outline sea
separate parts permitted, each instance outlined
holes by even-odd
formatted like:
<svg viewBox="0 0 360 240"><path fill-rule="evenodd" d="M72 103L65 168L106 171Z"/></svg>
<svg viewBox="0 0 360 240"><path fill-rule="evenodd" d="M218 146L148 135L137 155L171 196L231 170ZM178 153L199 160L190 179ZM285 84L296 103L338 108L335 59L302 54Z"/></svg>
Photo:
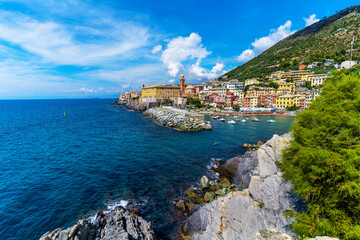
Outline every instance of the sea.
<svg viewBox="0 0 360 240"><path fill-rule="evenodd" d="M208 171L213 159L225 159L244 154L243 143L255 144L260 140L264 142L270 139L273 134L283 134L289 131L294 118L287 116L258 116L260 122L237 123L233 125L208 118L212 123L212 131L183 132L160 126L140 113L109 105L116 99L82 99L79 100L0 100L0 239L15 240L24 240L39 239L42 234L60 227L65 228L74 224L80 219L93 217L99 209L108 210L118 205L136 208L145 219L151 221L159 239L170 239L177 230L176 214L173 208L173 200L185 192L187 187L195 183ZM270 119L274 119L277 123L266 123Z"/></svg>

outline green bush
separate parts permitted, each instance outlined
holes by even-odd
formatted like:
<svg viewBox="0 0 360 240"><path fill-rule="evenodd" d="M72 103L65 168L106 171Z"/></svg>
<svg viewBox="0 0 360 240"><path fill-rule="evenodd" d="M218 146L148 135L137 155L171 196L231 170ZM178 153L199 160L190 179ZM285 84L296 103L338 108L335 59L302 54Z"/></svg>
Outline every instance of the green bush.
<svg viewBox="0 0 360 240"><path fill-rule="evenodd" d="M324 85L322 95L314 101L309 109L298 114L292 129L293 140L288 148L284 152L281 166L285 179L293 183L295 191L306 202L307 208L305 212L296 214L296 220L292 225L293 230L301 236L311 237L327 235L337 237L341 239L360 239L360 78L359 69L333 72L333 77L328 79Z"/></svg>
<svg viewBox="0 0 360 240"><path fill-rule="evenodd" d="M233 110L238 111L240 108L240 106L236 104L235 104L232 106Z"/></svg>

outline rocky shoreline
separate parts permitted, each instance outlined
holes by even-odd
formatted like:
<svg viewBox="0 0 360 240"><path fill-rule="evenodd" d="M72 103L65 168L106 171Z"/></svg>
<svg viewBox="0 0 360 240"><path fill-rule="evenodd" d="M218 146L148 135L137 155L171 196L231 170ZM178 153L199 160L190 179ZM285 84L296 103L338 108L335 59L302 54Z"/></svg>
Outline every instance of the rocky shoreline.
<svg viewBox="0 0 360 240"><path fill-rule="evenodd" d="M219 178L209 180L204 176L200 181L198 188L192 188L187 191L187 198L175 203L175 208L182 212L186 217L181 228L181 239L202 240L226 240L241 239L263 240L268 239L281 240L296 239L296 235L291 231L290 224L294 219L291 214L293 210L300 210L303 206L303 202L292 193L292 185L284 180L278 166L281 161L282 150L286 147L291 139L289 134L279 136L275 134L271 139L254 151L247 151L243 156L231 158L223 163L218 163L219 167L212 169L219 174ZM319 240L335 240L337 238L315 237Z"/></svg>
<svg viewBox="0 0 360 240"><path fill-rule="evenodd" d="M212 129L210 123L194 118L185 117L176 112L173 111L165 108L150 108L144 112L144 115L148 117L149 118L153 119L159 124L162 126L165 126L176 129L180 131L195 131L208 130Z"/></svg>
<svg viewBox="0 0 360 240"><path fill-rule="evenodd" d="M258 150L248 151L242 156L235 157L223 162L215 162L216 167L212 168L216 177L210 179L204 175L197 186L187 189L185 198L175 202L174 207L186 219L181 223L179 238L190 240L272 240L284 240L297 239L296 235L291 231L290 224L294 219L291 214L294 210L299 211L303 206L303 202L292 193L292 185L284 180L278 166L281 161L282 150L288 145L291 139L289 134L279 136L275 134L271 139L263 144L259 144ZM128 240L132 239L151 240L156 238L149 222L145 221L142 217L119 206L107 213L99 212L93 221L81 220L74 226L66 229L56 229L43 235L39 240ZM338 240L337 238L317 237L308 240Z"/></svg>
<svg viewBox="0 0 360 240"><path fill-rule="evenodd" d="M132 212L127 211L124 207L119 206L107 213L99 212L93 221L85 220L79 220L77 224L69 228L65 229L58 228L51 232L45 233L39 240L130 240L134 239L145 240L151 240L155 239L153 230L150 223L146 221L141 217Z"/></svg>

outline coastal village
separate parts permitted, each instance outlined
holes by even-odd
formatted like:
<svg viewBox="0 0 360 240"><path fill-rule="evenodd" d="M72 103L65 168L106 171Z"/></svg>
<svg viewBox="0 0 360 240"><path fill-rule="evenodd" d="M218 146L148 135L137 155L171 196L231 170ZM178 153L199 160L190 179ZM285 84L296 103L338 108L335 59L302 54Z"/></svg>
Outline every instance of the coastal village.
<svg viewBox="0 0 360 240"><path fill-rule="evenodd" d="M179 85L160 85L144 86L140 92L136 91L120 94L119 101L133 100L142 103L164 103L179 108L190 108L194 109L199 108L210 110L217 112L227 111L260 112L279 111L307 109L315 98L319 96L323 84L327 77L331 76L330 72L323 74L316 74L310 69L318 63L315 62L308 65L300 65L298 70L282 71L277 71L263 78L258 77L246 79L244 82L237 79L227 79L227 75L223 76L221 81L217 78L210 81L199 84L186 84L183 73L180 78ZM324 65L336 68L349 68L356 64L356 62L345 61L340 65L334 64L332 59L325 61Z"/></svg>

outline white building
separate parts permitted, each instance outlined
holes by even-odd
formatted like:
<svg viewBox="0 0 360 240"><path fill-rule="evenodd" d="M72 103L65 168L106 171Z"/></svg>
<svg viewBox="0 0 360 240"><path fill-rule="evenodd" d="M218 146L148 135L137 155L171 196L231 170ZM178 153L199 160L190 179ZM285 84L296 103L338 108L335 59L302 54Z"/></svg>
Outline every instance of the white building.
<svg viewBox="0 0 360 240"><path fill-rule="evenodd" d="M347 68L345 69L349 69L358 63L355 61L351 61L351 63L350 65L350 61L345 61L341 63L340 68L340 69Z"/></svg>
<svg viewBox="0 0 360 240"><path fill-rule="evenodd" d="M231 93L231 91L236 89L239 90L243 90L244 88L244 82L228 82L227 84L226 82L226 87Z"/></svg>

